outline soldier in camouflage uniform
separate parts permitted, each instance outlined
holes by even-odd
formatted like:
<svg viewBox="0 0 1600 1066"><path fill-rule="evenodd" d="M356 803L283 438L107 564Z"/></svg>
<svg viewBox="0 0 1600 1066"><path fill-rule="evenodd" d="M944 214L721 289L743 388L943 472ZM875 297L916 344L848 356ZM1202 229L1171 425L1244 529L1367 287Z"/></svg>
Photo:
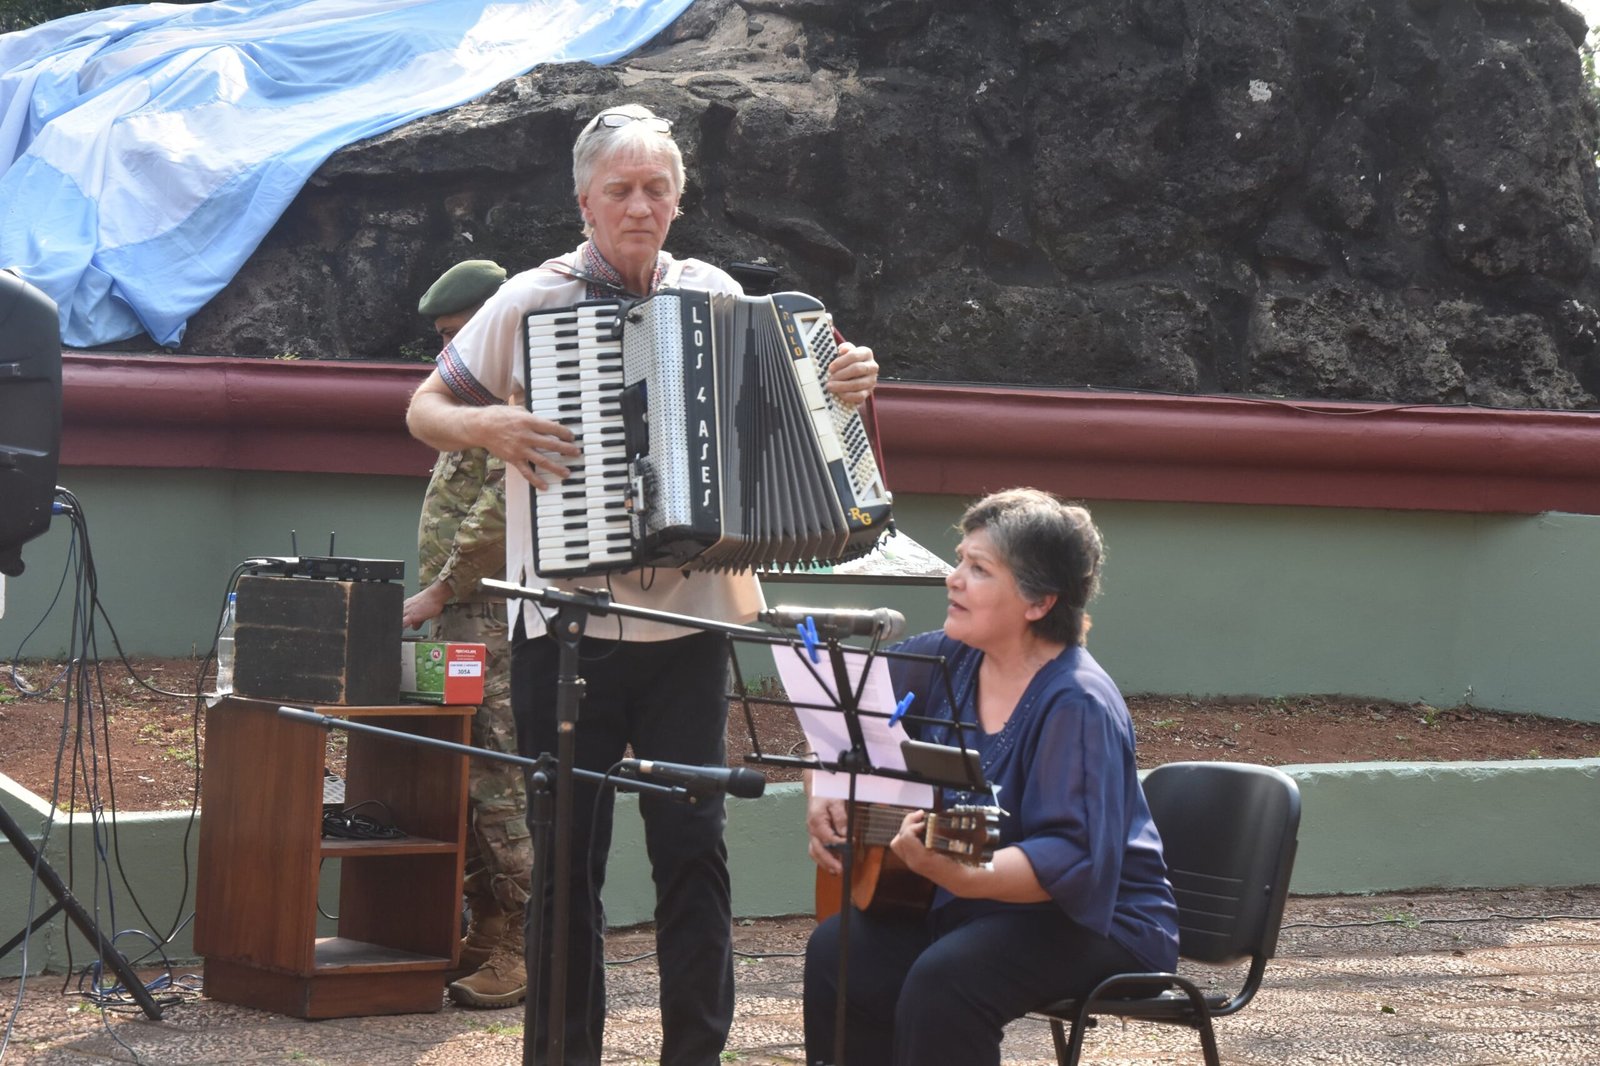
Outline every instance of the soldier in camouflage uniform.
<svg viewBox="0 0 1600 1066"><path fill-rule="evenodd" d="M433 639L486 644L488 653L484 700L473 721L473 744L516 755L517 749L509 695L509 660L505 600L479 592L478 579L503 577L505 566L504 464L483 449L473 449L439 455L426 491L418 530L420 592L405 601L403 623L413 630L431 619ZM521 1002L526 992L523 946L524 911L530 893L531 853L522 770L510 764L486 760L470 761L467 902L471 920L461 948L461 968L448 990L453 1001L471 1007L499 1007ZM433 318L442 340L446 343L506 277L503 269L486 260L472 260L452 266L423 296L418 311Z"/></svg>

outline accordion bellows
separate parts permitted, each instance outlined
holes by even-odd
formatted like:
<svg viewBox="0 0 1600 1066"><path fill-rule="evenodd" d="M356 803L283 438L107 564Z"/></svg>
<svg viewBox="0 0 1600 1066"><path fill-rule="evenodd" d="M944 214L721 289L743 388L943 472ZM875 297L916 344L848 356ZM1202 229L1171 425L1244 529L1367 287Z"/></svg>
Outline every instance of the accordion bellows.
<svg viewBox="0 0 1600 1066"><path fill-rule="evenodd" d="M588 301L564 308L531 312L524 318L526 407L573 430L582 448L568 479L532 497L535 569L541 576L570 576L647 566L721 570L837 563L866 554L890 526L890 499L858 411L840 403L822 386L838 348L830 316L820 302L800 292L758 297L684 290L664 290L641 302Z"/></svg>

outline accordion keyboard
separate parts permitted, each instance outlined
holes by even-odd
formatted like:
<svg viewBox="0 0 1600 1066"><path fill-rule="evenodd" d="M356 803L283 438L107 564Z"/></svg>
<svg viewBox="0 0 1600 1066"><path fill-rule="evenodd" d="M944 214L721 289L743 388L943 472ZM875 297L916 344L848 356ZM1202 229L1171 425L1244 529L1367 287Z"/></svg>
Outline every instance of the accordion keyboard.
<svg viewBox="0 0 1600 1066"><path fill-rule="evenodd" d="M525 323L526 408L572 430L582 454L566 462L570 476L539 495L534 534L536 569L541 574L582 573L596 567L626 561L632 554L630 514L627 508L629 475L621 400L623 386L620 315L616 302L603 301L527 316Z"/></svg>

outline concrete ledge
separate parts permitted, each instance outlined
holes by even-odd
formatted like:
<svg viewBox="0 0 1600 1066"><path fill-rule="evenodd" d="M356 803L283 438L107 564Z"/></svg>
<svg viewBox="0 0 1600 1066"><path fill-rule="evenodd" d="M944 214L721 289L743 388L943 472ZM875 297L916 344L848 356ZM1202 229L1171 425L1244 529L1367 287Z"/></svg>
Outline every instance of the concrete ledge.
<svg viewBox="0 0 1600 1066"><path fill-rule="evenodd" d="M121 813L115 820L100 818L100 837L112 874L95 877L96 828L90 815L56 816L40 853L64 881L71 882L73 894L122 953L132 961L150 952L145 964L160 960L152 941L138 934L117 935L125 930L139 930L163 937L192 912L198 825L186 812ZM56 902L43 885L33 885L32 869L8 842L0 844L0 944L27 927L29 913L40 914ZM80 969L95 957L89 941L68 925L64 915L58 915L29 937L27 972L65 972L70 967ZM0 803L38 849L51 811L49 803L0 774ZM190 926L186 921L164 950L174 960L194 959ZM0 960L0 976L17 976L23 969L20 947Z"/></svg>
<svg viewBox="0 0 1600 1066"><path fill-rule="evenodd" d="M1363 893L1438 888L1552 887L1600 884L1600 759L1432 763L1367 763L1285 766L1302 790L1303 809L1299 851L1291 887L1296 894Z"/></svg>
<svg viewBox="0 0 1600 1066"><path fill-rule="evenodd" d="M1453 763L1369 763L1284 766L1302 788L1303 812L1298 859L1291 888L1296 894L1354 894L1446 888L1600 885L1600 818L1595 818L1600 759ZM812 911L814 874L804 846L804 796L798 784L776 784L761 799L730 801L727 840L733 864L734 914L754 918ZM119 929L144 928L147 922L133 909L127 889L131 888L162 932L192 910L196 831L185 812L122 815L116 823L124 878L116 873L116 922ZM609 922L618 928L652 920L653 894L635 797L619 797L615 837L604 899ZM0 943L25 926L31 871L19 858L0 863ZM48 812L48 805L0 774L0 802L35 840ZM69 966L59 917L31 938L29 972L62 972ZM71 854L82 894L89 893L92 839L87 817L81 815L71 824ZM68 868L69 823L59 818L50 836L47 857L64 877ZM194 958L187 924L165 949L174 961ZM118 946L132 958L149 947L142 937L124 936ZM80 968L91 954L74 930L71 962ZM19 951L0 959L0 976L20 973ZM325 869L323 897L332 906L335 869ZM112 928L102 884L101 925ZM34 912L52 902L41 888Z"/></svg>
<svg viewBox="0 0 1600 1066"><path fill-rule="evenodd" d="M1481 762L1320 764L1281 767L1301 785L1303 805L1298 856L1290 891L1298 894L1355 894L1445 888L1600 885L1600 759ZM728 847L733 860L734 914L749 917L805 913L813 908L814 869L803 846L804 797L798 784L777 784L757 801L729 801ZM653 900L640 820L632 814L634 800L619 798L612 862L605 899L610 923L619 926L650 920Z"/></svg>

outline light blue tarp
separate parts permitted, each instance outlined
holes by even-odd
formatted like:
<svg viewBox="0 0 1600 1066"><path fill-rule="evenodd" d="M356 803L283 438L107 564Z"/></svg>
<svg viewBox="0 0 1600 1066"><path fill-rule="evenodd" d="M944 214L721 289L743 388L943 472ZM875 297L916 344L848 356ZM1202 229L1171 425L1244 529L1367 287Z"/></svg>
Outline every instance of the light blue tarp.
<svg viewBox="0 0 1600 1066"><path fill-rule="evenodd" d="M88 12L0 37L0 267L11 266L59 303L64 344L85 348L146 333L165 346L180 342L187 318L226 285L316 168L337 148L477 97L504 80L551 61L609 62L631 52L671 23L689 0L216 0L200 5L152 3Z"/></svg>

